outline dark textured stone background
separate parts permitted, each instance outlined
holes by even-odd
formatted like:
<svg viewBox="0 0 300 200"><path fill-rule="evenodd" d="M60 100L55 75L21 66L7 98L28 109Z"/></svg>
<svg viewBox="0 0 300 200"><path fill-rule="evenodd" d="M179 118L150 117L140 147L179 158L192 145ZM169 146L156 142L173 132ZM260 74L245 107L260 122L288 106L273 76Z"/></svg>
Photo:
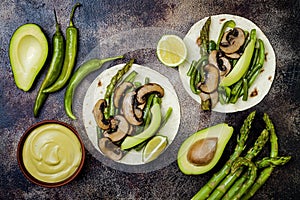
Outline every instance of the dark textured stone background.
<svg viewBox="0 0 300 200"><path fill-rule="evenodd" d="M79 49L77 63L82 63L91 50L97 46L98 42L124 31L146 27L168 28L184 35L194 23L206 16L223 13L235 14L248 18L258 25L269 39L275 51L277 58L277 66L275 80L269 93L259 105L245 111L224 116L217 113L206 113L199 111L199 124L189 124L195 129L205 127L213 119L223 118L234 127L240 127L244 118L253 110L257 110L260 116L264 111L268 113L275 124L279 140L279 149L280 155L292 155L292 160L283 167L278 167L266 183L257 193L253 199L299 199L300 177L300 162L299 155L300 129L299 104L300 44L299 40L300 24L299 15L300 5L299 0L284 1L274 0L256 1L242 0L228 1L212 0L183 0L179 1L161 0L137 0L133 1L109 0L97 1L85 0L75 16L75 23L80 31ZM127 173L108 167L96 159L88 150L84 167L79 176L66 186L50 189L40 187L31 183L24 177L19 169L16 158L16 151L18 142L23 132L34 123L46 119L57 119L71 124L77 127L79 122L68 119L63 110L63 91L51 95L38 118L33 117L32 108L36 93L46 71L42 71L32 89L28 92L21 91L15 86L8 56L9 40L16 28L25 23L37 23L43 28L47 37L51 38L55 29L53 11L54 6L64 31L68 23L70 9L75 2L71 1L49 0L44 1L32 0L1 0L0 5L0 136L0 171L1 175L0 188L0 199L148 199L190 199L209 178L215 172L220 168L232 152L235 144L235 135L230 141L218 165L211 172L198 176L186 176L180 172L175 161L162 169L147 173ZM149 62L145 60L147 55L157 62L154 49L147 49L142 51L128 52L138 57L137 62L141 64ZM187 137L190 132L182 131L178 133ZM194 104L189 97L184 103ZM262 123L257 119L258 124Z"/></svg>

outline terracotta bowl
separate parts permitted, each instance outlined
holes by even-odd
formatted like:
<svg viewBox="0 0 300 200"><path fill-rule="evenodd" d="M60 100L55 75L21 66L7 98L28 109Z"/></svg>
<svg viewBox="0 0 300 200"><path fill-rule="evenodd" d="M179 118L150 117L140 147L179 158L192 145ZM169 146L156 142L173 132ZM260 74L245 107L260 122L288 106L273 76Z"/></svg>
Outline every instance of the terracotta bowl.
<svg viewBox="0 0 300 200"><path fill-rule="evenodd" d="M80 172L83 166L85 158L85 150L84 145L79 135L75 129L71 126L70 125L60 121L54 120L45 120L35 124L28 128L22 136L19 142L17 150L17 158L19 166L24 176L32 182L38 185L51 188L52 187L56 187L64 185L68 183L74 179ZM43 178L37 178L32 174L36 172L26 169L26 159L30 159L34 157L33 156L25 153L25 159L24 159L23 154L23 149L26 149L26 145L30 144L29 142L25 143L26 140L38 128L44 125L50 125L51 127L51 124L56 126L56 125L64 127L70 130L74 135L72 137L71 135L73 141L76 141L76 146L75 144L73 145L77 147L77 149L81 149L81 161L78 156L77 159L75 157L74 160L77 160L78 164L74 168L72 173L66 177L60 180L54 181L40 180ZM54 173L48 176L55 176L61 172L59 172L56 174ZM30 141L34 141L36 140L32 140L28 139ZM24 153L28 151L24 150ZM28 163L33 163L31 162L27 162ZM68 145L64 145L64 147ZM61 133L64 135L66 134ZM76 137L74 137L75 134ZM77 141L78 138L78 143Z"/></svg>

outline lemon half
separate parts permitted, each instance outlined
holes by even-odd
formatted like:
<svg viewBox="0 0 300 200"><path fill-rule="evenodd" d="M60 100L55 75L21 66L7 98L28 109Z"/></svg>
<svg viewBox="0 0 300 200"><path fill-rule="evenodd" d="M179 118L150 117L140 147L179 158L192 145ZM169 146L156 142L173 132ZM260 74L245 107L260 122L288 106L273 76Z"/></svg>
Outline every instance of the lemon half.
<svg viewBox="0 0 300 200"><path fill-rule="evenodd" d="M143 152L143 162L147 163L148 162L152 161L158 157L165 149L168 143L168 140L166 136L162 136L159 135L155 136L149 141L145 147L144 151Z"/></svg>
<svg viewBox="0 0 300 200"><path fill-rule="evenodd" d="M175 67L183 63L185 60L187 56L187 49L185 44L183 40L179 37L175 35L163 35L159 41L157 45L157 56L160 61L165 65L171 67Z"/></svg>

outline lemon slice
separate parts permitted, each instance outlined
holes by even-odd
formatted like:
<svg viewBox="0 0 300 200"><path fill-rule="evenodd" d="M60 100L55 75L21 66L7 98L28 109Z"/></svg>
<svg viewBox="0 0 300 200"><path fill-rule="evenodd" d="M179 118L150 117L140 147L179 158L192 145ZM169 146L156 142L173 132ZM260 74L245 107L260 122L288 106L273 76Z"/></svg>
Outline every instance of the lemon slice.
<svg viewBox="0 0 300 200"><path fill-rule="evenodd" d="M158 135L156 136L155 136L147 143L143 152L143 162L147 163L148 162L152 161L158 157L165 149L168 143L167 137Z"/></svg>
<svg viewBox="0 0 300 200"><path fill-rule="evenodd" d="M185 44L181 38L175 35L165 35L163 36L162 36L157 45L157 55L159 60L165 65L171 67L175 67L183 63L185 60L187 56L187 49Z"/></svg>

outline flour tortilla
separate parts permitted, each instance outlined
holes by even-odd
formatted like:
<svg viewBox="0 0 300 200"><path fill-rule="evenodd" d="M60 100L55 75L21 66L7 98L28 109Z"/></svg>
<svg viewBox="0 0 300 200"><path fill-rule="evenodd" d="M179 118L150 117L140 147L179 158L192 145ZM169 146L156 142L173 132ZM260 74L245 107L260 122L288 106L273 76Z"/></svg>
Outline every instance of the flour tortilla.
<svg viewBox="0 0 300 200"><path fill-rule="evenodd" d="M159 134L163 135L168 137L168 145L167 147L171 144L175 137L179 128L180 120L180 108L178 98L174 88L167 78L156 71L144 66L133 64L132 68L123 76L125 77L133 70L138 73L135 80L144 83L145 77L149 77L150 81L151 82L160 84L164 89L165 94L162 99L162 103L161 108L162 116L164 116L168 108L172 106L173 111L167 123L164 127L160 129ZM105 94L107 85L109 84L112 77L116 74L118 70L122 68L126 64L119 64L108 69L102 72L92 83L88 89L85 96L83 104L83 119L85 128L88 136L94 147L101 153L102 153L98 146L98 141L96 128L97 126L92 111L95 104L99 99L103 99ZM133 165L137 165L144 164L142 160L142 151L138 152L134 150L132 150L124 156L119 162L124 164Z"/></svg>
<svg viewBox="0 0 300 200"><path fill-rule="evenodd" d="M222 113L231 113L239 111L245 110L254 106L260 102L270 90L272 83L275 77L276 60L274 51L269 41L259 27L249 20L242 17L233 15L225 14L211 16L210 36L210 40L217 41L221 29L224 23L229 20L234 20L236 24L236 27L239 27L250 32L251 29L256 29L257 38L259 38L263 40L265 46L266 60L264 64L263 69L249 90L249 96L247 101L244 101L240 98L235 104L231 104L221 105L220 102L211 110ZM184 38L184 41L187 47L188 52L188 56L186 61L179 68L180 77L182 82L185 89L192 98L201 104L201 100L199 96L195 94L190 90L189 81L190 78L186 75L192 61L200 59L200 50L196 43L196 41L200 34L200 31L205 23L208 17L206 17L193 25L187 34ZM257 92L257 96L250 96L253 91Z"/></svg>

